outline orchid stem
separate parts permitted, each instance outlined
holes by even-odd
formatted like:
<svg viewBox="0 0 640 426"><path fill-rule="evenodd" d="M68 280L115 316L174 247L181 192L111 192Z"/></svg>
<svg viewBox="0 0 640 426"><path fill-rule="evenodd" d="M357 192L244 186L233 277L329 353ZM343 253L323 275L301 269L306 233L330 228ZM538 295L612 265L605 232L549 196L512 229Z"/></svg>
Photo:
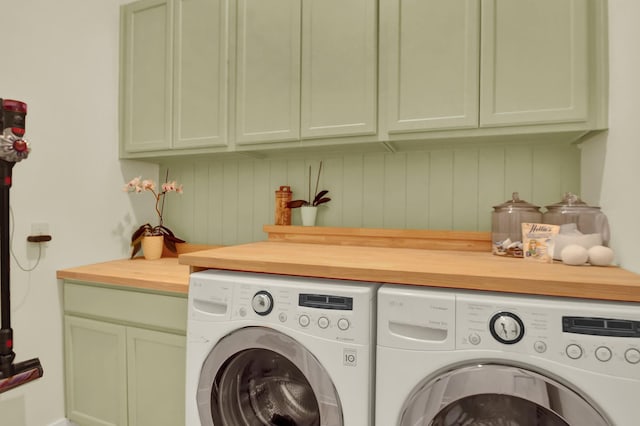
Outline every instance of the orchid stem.
<svg viewBox="0 0 640 426"><path fill-rule="evenodd" d="M166 191L162 191L158 196L156 204L156 209L158 212L160 220L159 221L159 225L162 226L163 224L163 216L165 197L164 198L165 192ZM159 200L160 194L162 195L162 204L160 210L161 211L158 211L157 204ZM168 182L169 169L166 169L165 183Z"/></svg>
<svg viewBox="0 0 640 426"><path fill-rule="evenodd" d="M316 184L314 195L314 200L310 202L313 204L311 205L315 205L315 198L317 196L318 192L318 188L319 182L322 166L322 161L320 161Z"/></svg>

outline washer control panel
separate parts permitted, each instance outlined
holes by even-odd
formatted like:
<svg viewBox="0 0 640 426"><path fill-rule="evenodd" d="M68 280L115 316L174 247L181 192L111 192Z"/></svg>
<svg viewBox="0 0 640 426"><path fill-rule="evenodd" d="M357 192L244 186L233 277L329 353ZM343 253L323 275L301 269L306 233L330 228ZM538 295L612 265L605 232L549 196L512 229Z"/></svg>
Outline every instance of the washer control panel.
<svg viewBox="0 0 640 426"><path fill-rule="evenodd" d="M332 338L353 338L351 330L355 321L353 316L354 304L354 297L324 292L301 292L291 289L276 288L259 290L251 286L239 286L237 314L241 318L249 318L255 314L265 321L271 321L297 328L303 331Z"/></svg>
<svg viewBox="0 0 640 426"><path fill-rule="evenodd" d="M640 378L640 306L621 303L616 306L613 302L601 302L568 300L522 296L505 297L501 295L491 296L462 293L455 295L456 349L486 349L527 354L548 359L578 368L616 376Z"/></svg>
<svg viewBox="0 0 640 426"><path fill-rule="evenodd" d="M192 274L189 296L190 303L189 316L191 320L208 322L223 321L234 321L243 322L249 325L259 325L288 328L303 333L347 343L369 343L373 335L375 307L374 302L378 285L374 283L359 283L347 281L314 279L268 275L235 273L219 271L213 273L205 271Z"/></svg>

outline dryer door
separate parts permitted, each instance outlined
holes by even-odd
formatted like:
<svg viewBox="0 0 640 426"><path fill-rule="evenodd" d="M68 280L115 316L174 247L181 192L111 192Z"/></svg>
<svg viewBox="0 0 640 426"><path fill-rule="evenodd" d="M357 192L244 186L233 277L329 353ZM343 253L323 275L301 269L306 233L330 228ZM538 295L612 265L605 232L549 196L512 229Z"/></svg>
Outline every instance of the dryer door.
<svg viewBox="0 0 640 426"><path fill-rule="evenodd" d="M202 367L197 394L197 402L202 426L343 426L342 407L335 387L327 372L312 353L293 338L272 329L260 327L245 327L237 330L222 338L210 352Z"/></svg>
<svg viewBox="0 0 640 426"><path fill-rule="evenodd" d="M404 405L401 414L399 426L456 426L463 425L486 426L579 426L583 425L598 426L612 426L593 405L569 388L547 377L520 367L486 364L459 368L422 383L416 387Z"/></svg>

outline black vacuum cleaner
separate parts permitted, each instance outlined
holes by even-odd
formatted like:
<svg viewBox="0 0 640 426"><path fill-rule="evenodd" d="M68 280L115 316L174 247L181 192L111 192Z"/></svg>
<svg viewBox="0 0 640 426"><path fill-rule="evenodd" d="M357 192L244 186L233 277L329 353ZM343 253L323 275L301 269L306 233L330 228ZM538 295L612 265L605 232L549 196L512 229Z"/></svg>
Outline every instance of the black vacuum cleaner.
<svg viewBox="0 0 640 426"><path fill-rule="evenodd" d="M42 377L43 369L38 358L16 363L14 363L15 355L13 348L13 331L11 327L10 312L10 247L9 224L9 192L12 182L12 170L15 163L27 158L30 151L29 144L22 138L25 132L25 121L27 110L27 105L19 101L0 98L0 158L0 292L1 302L0 306L1 316L0 341L0 393Z"/></svg>

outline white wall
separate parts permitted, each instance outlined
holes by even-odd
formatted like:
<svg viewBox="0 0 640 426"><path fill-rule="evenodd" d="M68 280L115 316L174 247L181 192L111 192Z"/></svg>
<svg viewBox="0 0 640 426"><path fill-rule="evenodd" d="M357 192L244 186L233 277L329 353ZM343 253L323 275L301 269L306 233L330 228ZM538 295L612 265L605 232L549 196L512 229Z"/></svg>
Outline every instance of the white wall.
<svg viewBox="0 0 640 426"><path fill-rule="evenodd" d="M37 247L29 247L25 241L33 223L48 223L53 240L44 246L40 263L33 272L22 272L13 260L11 265L12 325L14 329L16 361L39 357L44 367L44 378L0 395L0 424L15 426L40 426L54 424L64 417L62 334L60 290L55 274L58 269L126 257L131 230L138 224L134 210L149 200L124 194L121 189L125 181L137 174L157 176L157 167L139 164L120 164L117 158L118 41L120 0L0 0L0 15L2 19L2 62L0 66L0 97L25 101L28 105L26 138L32 143L32 155L14 167L11 203L15 215L13 249L20 263L27 267L34 266L38 252Z"/></svg>
<svg viewBox="0 0 640 426"><path fill-rule="evenodd" d="M591 203L599 203L611 223L612 240L610 244L616 253L616 260L624 268L640 273L640 251L638 245L640 241L640 194L637 189L640 181L640 54L636 41L640 38L640 28L637 24L640 13L640 2L636 0L609 0L609 68L610 78L609 131L583 144L582 161L582 178L583 198Z"/></svg>

